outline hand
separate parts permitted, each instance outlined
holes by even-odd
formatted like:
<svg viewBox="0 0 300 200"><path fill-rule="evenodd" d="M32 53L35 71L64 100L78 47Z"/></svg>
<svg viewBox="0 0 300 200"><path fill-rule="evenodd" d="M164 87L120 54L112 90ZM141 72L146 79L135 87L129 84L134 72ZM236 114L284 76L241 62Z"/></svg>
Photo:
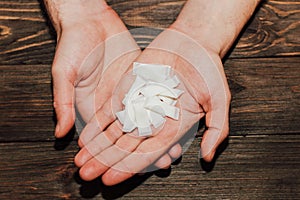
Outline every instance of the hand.
<svg viewBox="0 0 300 200"><path fill-rule="evenodd" d="M94 177L90 172L97 168L96 175L101 175L104 183L110 185L116 184L130 177L135 173L143 169L157 158L159 163L165 164L170 162L170 157L166 156L159 158L168 147L185 132L179 127L189 127L197 117L201 117L203 110L206 114L206 124L208 128L203 137L201 145L201 154L206 161L211 161L213 157L217 147L228 134L228 117L230 98L230 94L227 83L222 64L221 59L227 52L254 11L260 0L250 1L236 1L228 0L224 1L198 0L188 0L172 28L178 31L179 34L173 34L169 32L163 33L150 47L171 53L171 56L153 51L147 56L147 52L151 52L146 50L138 60L152 63L157 62L161 64L165 63L175 67L177 71L184 69L181 73L188 80L185 86L192 89L190 94L200 106L200 110L195 109L194 118L192 116L190 121L185 121L185 113L182 113L182 126L178 127L179 134L175 134L172 140L164 140L170 139L169 134L163 135L158 141L154 138L159 138L160 134L150 139L136 141L132 140L128 143L125 149L121 149L123 141L127 141L128 135L122 137L116 126L111 126L106 130L113 129L118 133L113 139L116 145L111 145L108 141L108 146L113 146L98 152L91 151L93 145L87 147L85 151L97 152L96 157L92 159L82 159L81 151L77 156L78 162L82 166L81 173L88 177ZM190 68L184 68L181 59L190 62ZM196 69L195 73L189 73L184 70L191 69ZM179 33L182 33L195 40L193 42ZM122 154L110 154L115 151L126 152ZM165 132L167 132L176 126L176 123ZM107 157L110 155L122 155L114 157ZM164 148L159 148L162 143ZM180 59L175 57L179 55Z"/></svg>
<svg viewBox="0 0 300 200"><path fill-rule="evenodd" d="M184 46L172 46L172 43L177 42L176 37L171 42L171 38L158 39L153 43L151 51L158 48L164 51L166 49L172 54L179 55L180 58L176 59L173 63L182 62L189 61L190 69L195 66L196 72L192 72L194 80L199 80L202 91L198 91L200 85L195 85L188 81L184 84L189 93L200 106L199 110L195 109L194 119L203 115L203 111L206 112L206 117L208 129L204 135L201 147L204 160L211 161L218 144L227 136L228 130L228 113L230 97L228 88L219 55L224 56L248 18L250 17L259 1L247 2L232 1L215 3L207 0L197 1L189 0L177 20L178 23L173 28L193 38L200 47L196 47L183 38L182 44L188 43ZM161 166L167 166L170 162L170 157L176 157L181 150L177 145L169 151L169 155L160 156L180 138L193 121L186 122L185 113L183 111L181 119L183 125L177 126L174 123L175 130L178 130L178 134L172 134L165 136L161 136L163 141L154 144L148 139L144 140L138 139L136 140L129 138L129 135L122 136L119 128L112 111L110 103L102 105L96 115L88 125L80 138L81 144L86 145L79 153L76 157L76 162L78 166L83 166L80 171L81 175L87 179L92 179L99 175L103 174L103 182L109 185L115 184L130 177L157 159ZM149 56L151 60L169 60L167 55L163 58L159 59L160 53L155 58L155 53L149 53L154 55ZM139 153L140 151L146 155L146 162L138 162L138 160L131 158L141 158ZM151 151L152 146L160 147L160 144L165 144L164 148L158 148L160 151ZM237 19L236 23L232 23L233 15ZM186 72L182 72L185 78L189 77ZM163 139L165 137L170 139L171 135L173 139L167 141ZM159 134L152 138L158 138L163 134ZM200 79L196 79L197 73L200 74ZM213 68L207 68L204 66L216 66ZM143 56L140 57L140 62L143 62ZM198 49L198 54L192 51ZM112 80L115 84L118 78ZM122 142L128 140L127 145ZM144 56L145 62L148 56ZM104 125L110 125L107 129ZM181 68L175 66L176 70ZM209 76L217 78L214 80ZM169 57L177 58L174 55ZM203 12L198 12L201 8ZM194 47L189 48L189 44ZM116 155L111 153L116 151ZM197 60L198 55L201 59ZM127 147L120 150L123 146ZM167 122L166 127L167 125L172 122ZM113 142L118 145L112 145ZM102 163L98 160L105 161ZM99 139L101 143L97 142Z"/></svg>
<svg viewBox="0 0 300 200"><path fill-rule="evenodd" d="M78 0L71 1L53 0L45 0L45 4L49 12L50 17L57 32L57 47L52 68L54 92L54 105L58 121L55 133L56 137L63 137L70 130L74 123L75 117L75 112L74 108L75 104L84 121L88 122L94 114L97 109L102 106L110 95L112 88L108 87L104 87L96 89L99 83L101 84L105 83L107 79L112 80L118 80L118 75L122 75L135 58L140 54L140 50L133 39L125 26L114 11L102 0L92 0L83 2ZM117 69L118 73L110 73L109 70L115 70ZM123 65L123 69L118 67ZM113 78L109 74L114 75ZM113 87L113 84L109 86Z"/></svg>
<svg viewBox="0 0 300 200"><path fill-rule="evenodd" d="M95 113L97 109L100 109L111 96L114 88L122 76L127 70L130 65L141 52L131 35L117 15L104 1L96 0L86 1L84 5L79 1L66 2L59 0L45 1L45 2L54 26L57 32L58 43L53 65L54 104L57 116L58 122L56 130L56 137L63 137L70 129L74 125L75 113L74 108L75 104L84 121L88 122ZM105 122L110 121L109 117L100 116L98 121L96 122L95 127L99 127L99 123L101 123L101 127L105 128ZM84 146L80 139L79 141L80 148ZM100 140L97 145L101 145L105 142Z"/></svg>
<svg viewBox="0 0 300 200"><path fill-rule="evenodd" d="M179 104L181 112L179 121L168 119L162 130L157 134L150 138L145 138L135 137L129 134L123 134L121 125L115 117L112 106L119 108L126 89L125 80L122 84L123 88L116 93L114 98L119 100L117 101L110 100L102 109L98 110L96 116L84 130L80 138L86 144L78 154L75 159L76 164L81 167L80 172L81 176L87 180L91 180L101 175L104 183L108 185L114 185L126 179L143 170L155 161L160 168L167 167L171 164L171 158L175 158L181 154L181 150L180 146L171 147L178 142L195 123L206 114L206 123L208 128L204 135L201 147L203 158L210 162L218 145L227 137L228 131L228 114L230 99L230 94L219 55L203 47L198 43L183 33L174 29L169 29L164 32L153 41L137 60L137 62L146 63L156 63L170 65L178 74L182 82L181 86L185 93L180 97ZM104 124L111 125L103 132L94 129L94 125L102 116L107 119L111 119ZM95 137L95 133L99 134Z"/></svg>

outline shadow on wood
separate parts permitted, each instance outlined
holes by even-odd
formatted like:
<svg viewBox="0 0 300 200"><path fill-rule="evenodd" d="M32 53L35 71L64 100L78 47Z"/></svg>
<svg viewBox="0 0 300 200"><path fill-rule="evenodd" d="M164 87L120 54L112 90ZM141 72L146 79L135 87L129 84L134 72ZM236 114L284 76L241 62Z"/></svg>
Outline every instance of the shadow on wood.
<svg viewBox="0 0 300 200"><path fill-rule="evenodd" d="M79 170L74 173L74 177L75 181L80 185L79 191L80 189L79 194L84 198L93 198L99 195L100 195L105 199L116 199L121 197L129 193L136 188L140 186L147 180L152 176L156 176L160 178L166 178L170 176L172 171L172 170L171 166L167 169L162 169L152 172L150 172L142 174L137 174L131 178L121 183L114 186L108 186L104 185L100 177L92 181L86 181L82 180L79 174ZM181 161L181 157L175 161L172 165L176 165L180 163Z"/></svg>
<svg viewBox="0 0 300 200"><path fill-rule="evenodd" d="M219 146L216 151L215 155L212 161L213 162L208 162L204 161L201 157L199 161L203 170L206 172L211 172L213 169L217 161L217 160L224 151L225 151L229 144L229 138L226 138Z"/></svg>
<svg viewBox="0 0 300 200"><path fill-rule="evenodd" d="M78 171L74 174L74 178L79 185L80 183L80 195L84 198L92 198L98 196L100 193L104 199L114 199L119 198L130 192L143 183L150 177L155 173L147 173L143 175L136 175L129 179L117 185L113 186L108 186L104 185L100 177L92 181L87 182L82 180L79 175Z"/></svg>
<svg viewBox="0 0 300 200"><path fill-rule="evenodd" d="M81 179L79 174L79 170L74 173L74 178L76 182L80 185L79 191L80 195L84 198L93 198L99 195L100 195L105 199L114 199L119 198L129 193L133 190L141 185L148 179L154 175L160 178L166 178L170 176L172 171L172 170L171 166L167 169L162 169L152 172L150 172L142 174L138 174L127 180L121 183L114 186L108 186L104 185L100 177L92 181L85 181ZM181 161L181 157L175 161L172 165L176 165L180 163Z"/></svg>
<svg viewBox="0 0 300 200"><path fill-rule="evenodd" d="M69 146L72 141L74 141L75 135L77 134L75 126L73 126L73 127L65 137L61 138L56 138L54 144L55 151L56 150L64 150Z"/></svg>

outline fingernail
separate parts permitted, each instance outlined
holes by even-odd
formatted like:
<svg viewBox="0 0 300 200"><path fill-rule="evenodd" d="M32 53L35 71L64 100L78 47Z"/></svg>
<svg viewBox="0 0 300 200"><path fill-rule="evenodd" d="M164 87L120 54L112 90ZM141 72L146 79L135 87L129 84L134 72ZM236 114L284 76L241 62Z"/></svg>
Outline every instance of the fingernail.
<svg viewBox="0 0 300 200"><path fill-rule="evenodd" d="M57 123L55 130L55 137L58 137L60 129L60 125Z"/></svg>
<svg viewBox="0 0 300 200"><path fill-rule="evenodd" d="M84 145L80 138L78 140L78 145L81 149Z"/></svg>
<svg viewBox="0 0 300 200"><path fill-rule="evenodd" d="M209 160L210 162L213 161L215 153L215 151L212 151L210 155Z"/></svg>
<svg viewBox="0 0 300 200"><path fill-rule="evenodd" d="M207 162L211 162L213 160L215 153L216 152L212 150L209 152L204 154L206 155L203 155L201 149L199 149L198 156L198 161L200 162L201 159L203 159Z"/></svg>
<svg viewBox="0 0 300 200"><path fill-rule="evenodd" d="M213 160L215 152L213 151L212 151L203 157L206 162L211 162Z"/></svg>

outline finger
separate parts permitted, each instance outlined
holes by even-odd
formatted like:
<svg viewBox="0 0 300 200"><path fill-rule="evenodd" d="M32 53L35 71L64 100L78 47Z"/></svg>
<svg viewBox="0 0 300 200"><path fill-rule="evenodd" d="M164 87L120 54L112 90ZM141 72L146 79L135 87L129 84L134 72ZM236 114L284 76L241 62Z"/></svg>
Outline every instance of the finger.
<svg viewBox="0 0 300 200"><path fill-rule="evenodd" d="M140 172L144 169L152 164L168 151L168 149L175 143L178 138L177 131L179 126L177 121L168 119L164 127L158 134L151 138L144 140L137 148L137 149L122 160L114 165L103 174L102 179L105 185L114 185L119 183L131 177L135 174ZM146 169L153 171L158 168L151 169Z"/></svg>
<svg viewBox="0 0 300 200"><path fill-rule="evenodd" d="M212 161L213 158L215 154L217 148L228 135L229 131L229 114L230 94L228 93L224 94L224 95L212 98L212 106L211 110L208 111L206 115L206 124L208 128L205 132L202 139L201 146L201 155L204 160L208 162Z"/></svg>
<svg viewBox="0 0 300 200"><path fill-rule="evenodd" d="M130 154L125 158L121 161L117 163L106 171L102 176L102 180L105 185L111 186L122 182L130 178L136 174L141 172L145 172L142 170L149 166L165 152L161 151L155 151L157 152L146 153L134 152ZM148 168L147 171L149 171Z"/></svg>
<svg viewBox="0 0 300 200"><path fill-rule="evenodd" d="M143 138L138 137L134 137L127 134L128 135L124 135L120 138L119 138L115 144L105 149L90 160L85 164L84 164L80 170L80 176L85 180L92 180L103 174L104 172L116 163L118 162L127 156L140 144L143 139Z"/></svg>
<svg viewBox="0 0 300 200"><path fill-rule="evenodd" d="M83 146L88 144L91 140L106 129L110 124L114 122L116 118L113 112L112 104L111 102L112 98L111 98L99 109L91 120L85 127L80 135L78 143L80 147L84 147Z"/></svg>
<svg viewBox="0 0 300 200"><path fill-rule="evenodd" d="M168 152L168 153L172 159L173 160L177 160L182 154L182 148L180 144L177 144L173 146Z"/></svg>
<svg viewBox="0 0 300 200"><path fill-rule="evenodd" d="M178 142L198 119L198 115L194 115L186 111L182 110L181 118L179 121L173 120L167 118L167 120L163 128L159 133L152 137L145 140L139 145L135 151L119 162L114 165L103 174L102 179L103 183L107 185L114 185L119 183L133 176L134 174L142 172L146 167L148 171L153 171L158 169L152 164L156 161L163 155L177 142ZM174 156L178 156L178 150L173 149Z"/></svg>
<svg viewBox="0 0 300 200"><path fill-rule="evenodd" d="M59 138L64 137L72 127L74 123L75 119L74 100L74 82L76 78L76 74L74 72L69 66L67 62L63 60L63 58L57 56L54 60L52 70L53 81L54 99L54 106L56 114L57 119L57 123L55 131L55 136Z"/></svg>
<svg viewBox="0 0 300 200"><path fill-rule="evenodd" d="M75 164L79 167L81 167L87 162L102 151L114 144L117 139L121 137L123 133L122 132L120 128L120 125L118 121L116 121L108 127L105 131L99 134L95 137L85 146L81 149L75 157Z"/></svg>
<svg viewBox="0 0 300 200"><path fill-rule="evenodd" d="M168 154L164 154L163 156L158 159L155 163L155 166L159 169L168 169L170 166L172 162L172 161L169 155Z"/></svg>
<svg viewBox="0 0 300 200"><path fill-rule="evenodd" d="M182 149L180 144L175 144L168 152L168 153L164 155L155 162L155 166L159 169L165 169L169 168L169 167L174 160L176 160L180 157L182 153Z"/></svg>

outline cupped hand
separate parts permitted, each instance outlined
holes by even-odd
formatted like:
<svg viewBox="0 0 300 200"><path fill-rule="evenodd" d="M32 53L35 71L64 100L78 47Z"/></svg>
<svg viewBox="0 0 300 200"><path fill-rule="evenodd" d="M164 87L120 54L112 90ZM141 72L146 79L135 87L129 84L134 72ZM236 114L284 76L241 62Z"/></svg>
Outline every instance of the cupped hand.
<svg viewBox="0 0 300 200"><path fill-rule="evenodd" d="M94 114L98 107L101 107L110 95L113 85L105 86L99 89L97 87L101 81L105 83L105 79L114 79L117 81L119 75L123 74L123 69L124 71L141 52L125 26L114 11L102 0L94 0L82 2L77 0L72 2L64 1L52 1L53 5L47 5L51 17L55 28L57 31L57 45L52 68L54 96L54 105L58 122L55 133L56 137L64 137L74 124L75 116L75 105L81 116L85 122L88 122ZM107 73L107 67L111 70L116 70L116 66L118 73Z"/></svg>
<svg viewBox="0 0 300 200"><path fill-rule="evenodd" d="M87 123L92 117L98 109L102 108L112 95L114 89L121 78L135 59L140 55L141 51L123 23L118 16L104 1L98 0L91 0L82 5L80 1L66 2L55 5L58 14L56 16L54 11L49 8L53 23L57 31L57 38L58 42L52 69L54 92L54 105L58 121L55 133L56 137L63 137L70 130L74 123L75 117L75 106L79 112L81 118ZM98 128L100 121L102 129L106 128L104 124L110 120L110 115L102 115L94 128ZM97 145L102 145L106 140L98 141ZM79 144L82 148L85 144L79 140Z"/></svg>
<svg viewBox="0 0 300 200"><path fill-rule="evenodd" d="M130 134L124 134L120 123L116 118L114 111L122 106L121 101L126 91L120 90L101 108L83 131L79 141L85 145L77 155L75 159L76 164L81 167L80 172L81 176L87 180L91 180L101 175L104 183L108 185L113 185L123 181L144 170L150 165L155 162L160 168L167 167L172 163L171 158L177 158L181 153L181 147L178 145L172 146L185 136L186 132L198 121L205 115L207 128L201 144L201 153L203 158L208 161L211 161L218 145L227 137L228 131L228 117L230 98L230 93L228 87L221 60L218 53L205 48L199 43L180 31L171 28L165 31L157 37L136 61L143 63L163 64L171 66L180 78L184 93L180 98L177 106L181 109L179 121L168 119L163 127L155 136L148 138L136 137ZM101 125L95 129L95 124ZM114 98L120 100L115 102ZM107 127L105 130L100 127Z"/></svg>

